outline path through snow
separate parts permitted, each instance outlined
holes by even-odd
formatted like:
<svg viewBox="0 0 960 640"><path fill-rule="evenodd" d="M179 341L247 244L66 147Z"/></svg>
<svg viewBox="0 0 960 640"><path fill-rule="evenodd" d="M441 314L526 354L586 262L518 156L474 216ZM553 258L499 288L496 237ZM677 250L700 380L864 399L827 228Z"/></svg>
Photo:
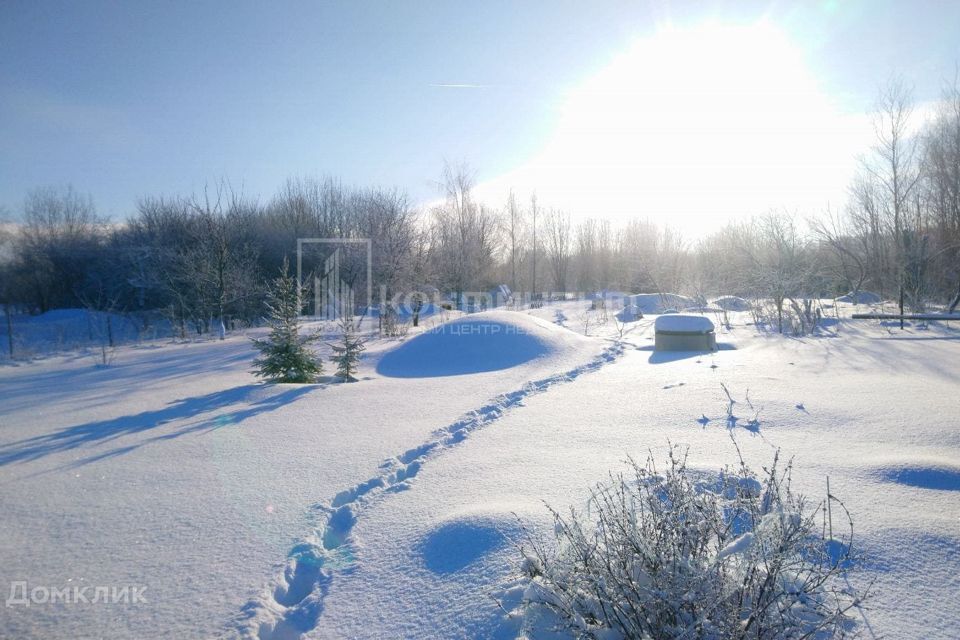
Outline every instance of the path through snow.
<svg viewBox="0 0 960 640"><path fill-rule="evenodd" d="M434 432L428 441L382 463L378 474L338 494L328 501L314 506L319 521L315 530L290 550L284 570L260 595L245 605L235 627L242 637L263 640L285 640L298 637L314 628L323 611L323 601L336 575L349 573L356 565L356 552L351 543L351 532L366 507L389 494L407 489L425 462L462 442L473 432L489 425L511 410L522 405L525 398L594 371L617 359L624 351L622 344L615 344L587 363L567 371L527 383L518 390L499 395L487 404Z"/></svg>

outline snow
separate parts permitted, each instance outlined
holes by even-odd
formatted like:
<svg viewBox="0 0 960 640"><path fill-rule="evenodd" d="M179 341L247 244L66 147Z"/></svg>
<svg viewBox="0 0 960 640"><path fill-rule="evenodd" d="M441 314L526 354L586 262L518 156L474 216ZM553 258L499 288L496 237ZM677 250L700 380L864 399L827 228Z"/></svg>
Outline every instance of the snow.
<svg viewBox="0 0 960 640"><path fill-rule="evenodd" d="M879 304L882 300L881 296L873 292L865 291L859 291L857 292L850 292L843 296L837 298L838 302L857 304Z"/></svg>
<svg viewBox="0 0 960 640"><path fill-rule="evenodd" d="M659 314L670 310L674 311L697 307L699 303L693 298L682 295L670 293L661 294L651 293L627 296L626 301L630 304L635 305L643 314Z"/></svg>
<svg viewBox="0 0 960 640"><path fill-rule="evenodd" d="M419 377L461 375L505 369L537 359L551 356L579 343L584 339L549 323L531 316L504 311L491 311L474 314L445 323L418 335L384 356L376 367L379 374L392 377Z"/></svg>
<svg viewBox="0 0 960 640"><path fill-rule="evenodd" d="M742 554L748 550L753 543L754 535L752 532L747 532L733 540L717 553L716 559L719 560L734 555Z"/></svg>
<svg viewBox="0 0 960 640"><path fill-rule="evenodd" d="M222 341L120 348L111 367L95 368L87 357L51 357L39 362L0 368L0 506L5 534L0 539L0 562L3 578L54 588L72 585L147 585L147 602L125 611L117 622L118 607L16 607L0 609L0 636L80 637L109 632L114 637L189 637L215 635L282 567L293 541L304 537L317 513L310 507L376 475L379 463L431 438L440 425L454 425L498 397L592 361L609 345L574 337L567 346L513 368L468 376L400 379L376 375L375 368L383 353L403 342L376 339L364 355L356 385L261 385L250 372L254 352L246 336L234 336Z"/></svg>
<svg viewBox="0 0 960 640"><path fill-rule="evenodd" d="M18 314L12 317L15 355L21 359L88 347L99 347L108 343L111 333L115 344L131 343L144 339L170 336L170 326L168 321L155 317L151 317L152 323L145 325L126 315L82 309L55 309L39 315ZM0 358L9 358L4 334L4 349L0 350Z"/></svg>
<svg viewBox="0 0 960 640"><path fill-rule="evenodd" d="M620 322L633 322L641 318L642 314L638 307L629 303L615 315Z"/></svg>
<svg viewBox="0 0 960 640"><path fill-rule="evenodd" d="M735 296L722 296L713 300L713 305L721 310L743 312L749 311L751 308L751 304L746 299Z"/></svg>
<svg viewBox="0 0 960 640"><path fill-rule="evenodd" d="M693 333L708 333L714 330L713 322L705 316L682 314L672 314L670 315L663 315L655 319L655 331L660 332Z"/></svg>
<svg viewBox="0 0 960 640"><path fill-rule="evenodd" d="M423 303L419 311L420 318L425 318L449 313L439 306L432 303ZM414 314L413 305L405 303L395 305L394 309L395 315L405 321L411 321ZM380 314L380 310L379 305L367 307L363 310L366 318L377 318Z"/></svg>
<svg viewBox="0 0 960 640"><path fill-rule="evenodd" d="M956 392L960 378L960 331L948 326L899 329L845 319L816 336L789 339L757 330L746 313L733 312L717 338L737 348L708 354L653 353L654 321L640 318L620 338L611 313L604 324L583 300L557 303L527 313L500 311L465 316L454 323L511 328L488 333L423 327L405 339L371 339L355 384L261 385L249 373L253 352L246 336L189 344L154 343L118 348L113 365L96 369L88 358L69 355L0 368L0 586L23 579L31 586L146 585L146 604L111 606L49 604L0 608L0 635L7 637L252 637L278 630L314 639L339 637L517 637L525 621L509 617L490 595L501 597L507 611L523 589L517 586L521 524L549 532L552 523L543 501L559 509L583 504L591 486L626 468L625 459L663 453L670 442L690 447L690 466L710 472L737 461L731 434L752 467L766 465L776 449L794 459L793 482L815 505L825 495L825 480L854 516L857 585L875 580L874 595L862 616L867 637L952 639L960 620L952 595L960 592L960 533L957 529L960 441L956 426ZM587 312L598 318L585 338L578 318ZM477 358L457 358L458 341Z"/></svg>

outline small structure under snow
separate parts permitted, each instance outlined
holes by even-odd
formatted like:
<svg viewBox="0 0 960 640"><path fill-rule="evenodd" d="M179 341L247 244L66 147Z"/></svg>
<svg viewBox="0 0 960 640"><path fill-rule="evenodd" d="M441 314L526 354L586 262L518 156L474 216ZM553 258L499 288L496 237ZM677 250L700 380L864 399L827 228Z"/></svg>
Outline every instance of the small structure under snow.
<svg viewBox="0 0 960 640"><path fill-rule="evenodd" d="M494 308L506 305L512 300L512 292L509 286L505 284L501 284L491 289L490 294L491 302L490 306Z"/></svg>
<svg viewBox="0 0 960 640"><path fill-rule="evenodd" d="M636 305L629 304L616 314L616 318L621 322L633 322L643 318L643 314Z"/></svg>
<svg viewBox="0 0 960 640"><path fill-rule="evenodd" d="M873 292L860 290L862 291L850 292L843 296L837 298L837 302L849 303L858 305L863 304L867 305L880 303L882 299L879 295Z"/></svg>
<svg viewBox="0 0 960 640"><path fill-rule="evenodd" d="M671 314L658 317L655 322L655 351L713 351L717 349L713 322L705 316L681 314Z"/></svg>
<svg viewBox="0 0 960 640"><path fill-rule="evenodd" d="M714 305L722 310L736 312L745 312L751 310L751 304L746 299L736 296L721 296L713 301Z"/></svg>
<svg viewBox="0 0 960 640"><path fill-rule="evenodd" d="M696 299L678 294L668 293L648 293L644 294L637 294L629 296L624 300L625 304L630 304L634 305L644 314L658 314L670 311L682 310L700 306L700 304Z"/></svg>

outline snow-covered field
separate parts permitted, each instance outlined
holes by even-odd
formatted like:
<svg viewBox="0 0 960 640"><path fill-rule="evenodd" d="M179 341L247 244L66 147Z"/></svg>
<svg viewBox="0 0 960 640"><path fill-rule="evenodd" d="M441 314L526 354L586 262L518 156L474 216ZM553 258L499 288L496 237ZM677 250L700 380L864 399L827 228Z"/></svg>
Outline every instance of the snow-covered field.
<svg viewBox="0 0 960 640"><path fill-rule="evenodd" d="M95 367L88 356L60 356L0 369L0 588L52 589L138 587L145 602L10 602L0 609L0 636L58 638L207 638L211 637L314 638L513 638L525 630L493 599L515 571L517 518L539 527L551 524L543 500L556 507L583 503L591 486L624 467L626 457L665 451L668 441L688 445L695 466L713 470L735 461L732 432L749 462L760 468L777 448L795 459L794 483L816 500L826 494L825 479L854 515L855 543L866 553L853 580L873 583L874 596L860 614L866 638L955 638L960 619L960 330L935 326L900 329L873 322L841 321L813 336L793 339L756 331L746 313L731 313L731 329L718 329L719 351L713 354L653 353L652 316L618 328L611 315L605 324L581 302L563 302L529 312L501 311L470 315L405 338L370 342L357 384L263 385L248 371L254 353L246 336L206 342L121 347L109 367ZM723 383L734 396L737 422L730 428Z"/></svg>

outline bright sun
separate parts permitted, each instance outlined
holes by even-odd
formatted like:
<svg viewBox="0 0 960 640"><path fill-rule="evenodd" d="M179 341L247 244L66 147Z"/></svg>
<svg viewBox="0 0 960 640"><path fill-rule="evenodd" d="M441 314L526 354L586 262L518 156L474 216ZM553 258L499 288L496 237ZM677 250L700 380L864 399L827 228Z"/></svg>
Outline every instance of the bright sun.
<svg viewBox="0 0 960 640"><path fill-rule="evenodd" d="M524 166L481 187L489 196L511 187L522 193L533 189L544 200L580 216L608 217L614 220L640 216L670 223L688 235L696 235L731 218L783 207L809 214L840 198L852 171L854 151L864 149L862 118L841 115L808 70L800 50L775 26L762 23L746 26L703 25L690 29L664 28L651 37L638 41L606 68L570 93L553 137L542 152Z"/></svg>

